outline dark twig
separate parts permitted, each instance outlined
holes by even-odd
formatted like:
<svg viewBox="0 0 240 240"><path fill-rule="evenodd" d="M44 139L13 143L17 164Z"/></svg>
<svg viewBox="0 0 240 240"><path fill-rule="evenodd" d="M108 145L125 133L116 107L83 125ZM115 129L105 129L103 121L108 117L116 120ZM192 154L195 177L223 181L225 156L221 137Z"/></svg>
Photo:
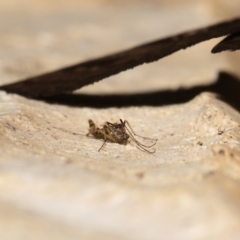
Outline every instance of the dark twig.
<svg viewBox="0 0 240 240"><path fill-rule="evenodd" d="M71 92L84 86L93 83L110 76L135 67L144 63L149 63L160 59L182 49L184 49L203 41L235 33L240 31L240 18L229 21L227 21L208 27L202 28L192 31L190 31L142 45L131 49L107 56L89 61L39 76L30 78L24 81L3 86L0 89L6 91L20 94L29 97L34 97L53 96L62 93Z"/></svg>
<svg viewBox="0 0 240 240"><path fill-rule="evenodd" d="M218 53L224 51L235 51L240 49L240 32L237 33L233 34L232 34L227 37L219 43L212 49L212 53Z"/></svg>

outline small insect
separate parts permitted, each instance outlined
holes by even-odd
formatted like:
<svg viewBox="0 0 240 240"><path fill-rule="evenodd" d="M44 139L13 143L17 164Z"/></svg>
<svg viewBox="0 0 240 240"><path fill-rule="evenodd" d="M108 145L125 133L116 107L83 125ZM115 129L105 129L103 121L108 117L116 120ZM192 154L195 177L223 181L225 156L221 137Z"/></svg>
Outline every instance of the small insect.
<svg viewBox="0 0 240 240"><path fill-rule="evenodd" d="M143 137L135 133L127 120L123 121L124 120L120 119L120 123L114 123L106 122L102 128L96 127L95 123L90 119L89 120L89 132L86 134L87 136L92 135L96 138L101 139L105 140L104 141L102 145L99 149L98 151L100 151L103 147L107 141L108 141L125 145L129 142L130 139L136 143L138 148L149 153L154 153L156 149L150 150L146 149L149 148L153 147L156 143L158 139L153 139L145 137ZM139 142L135 137L135 136L152 141L153 143L150 145L145 145Z"/></svg>

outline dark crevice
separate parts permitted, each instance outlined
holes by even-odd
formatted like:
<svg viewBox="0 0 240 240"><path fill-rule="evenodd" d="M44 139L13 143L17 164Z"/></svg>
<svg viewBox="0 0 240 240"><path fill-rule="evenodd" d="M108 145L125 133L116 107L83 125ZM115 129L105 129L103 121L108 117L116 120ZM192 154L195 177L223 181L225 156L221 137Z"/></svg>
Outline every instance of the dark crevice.
<svg viewBox="0 0 240 240"><path fill-rule="evenodd" d="M97 95L81 94L63 94L41 99L49 103L54 103L66 105L76 107L87 107L100 108L117 107L140 106L158 106L183 103L189 101L199 94L203 92L210 92L217 93L219 98L225 101L231 105L240 112L240 80L235 76L229 74L225 72L221 72L218 77L214 83L206 86L199 86L186 89L181 88L175 91L168 90L151 92L144 93L128 94Z"/></svg>

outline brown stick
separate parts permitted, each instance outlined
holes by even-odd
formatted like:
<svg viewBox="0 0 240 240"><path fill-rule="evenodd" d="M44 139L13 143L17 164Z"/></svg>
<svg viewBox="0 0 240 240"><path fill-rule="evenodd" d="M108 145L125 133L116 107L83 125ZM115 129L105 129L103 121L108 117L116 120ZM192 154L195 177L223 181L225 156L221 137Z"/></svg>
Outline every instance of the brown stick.
<svg viewBox="0 0 240 240"><path fill-rule="evenodd" d="M240 49L240 32L237 33L233 34L232 34L225 38L220 42L212 49L212 53L218 53L224 51L235 51Z"/></svg>
<svg viewBox="0 0 240 240"><path fill-rule="evenodd" d="M149 63L160 59L182 49L184 49L203 41L235 33L240 31L240 18L238 18L233 20L224 22L208 27L198 29L155 41L124 51L114 54L82 63L38 76L29 78L23 81L16 83L7 85L0 87L0 90L4 90L10 92L20 94L29 97L35 97L52 96L57 94L71 92L84 86L101 80L110 76L135 67L144 63Z"/></svg>

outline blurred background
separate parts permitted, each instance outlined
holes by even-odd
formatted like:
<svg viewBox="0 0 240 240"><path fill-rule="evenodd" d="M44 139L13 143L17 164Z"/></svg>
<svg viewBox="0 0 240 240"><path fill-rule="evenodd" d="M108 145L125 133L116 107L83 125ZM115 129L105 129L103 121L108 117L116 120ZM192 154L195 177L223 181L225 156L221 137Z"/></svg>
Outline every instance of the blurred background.
<svg viewBox="0 0 240 240"><path fill-rule="evenodd" d="M235 0L223 0L209 1L205 0L137 1L119 1L97 0L93 1L73 0L64 1L58 0L51 1L43 0L1 0L0 5L0 85L18 81L22 79L81 62L87 60L127 49L142 43L185 31L237 17L239 13L240 2ZM223 53L214 55L210 53L212 47L221 39L215 39L174 54L157 62L141 66L109 78L99 83L80 89L81 93L120 93L141 92L165 89L177 89L182 86L186 88L198 85L206 85L215 81L219 70L226 70L240 75L237 63L240 57L239 53Z"/></svg>

